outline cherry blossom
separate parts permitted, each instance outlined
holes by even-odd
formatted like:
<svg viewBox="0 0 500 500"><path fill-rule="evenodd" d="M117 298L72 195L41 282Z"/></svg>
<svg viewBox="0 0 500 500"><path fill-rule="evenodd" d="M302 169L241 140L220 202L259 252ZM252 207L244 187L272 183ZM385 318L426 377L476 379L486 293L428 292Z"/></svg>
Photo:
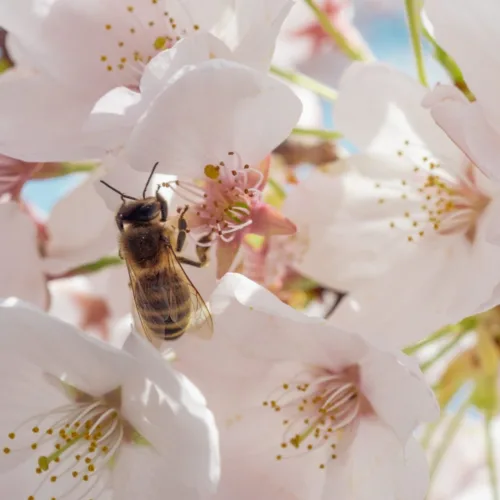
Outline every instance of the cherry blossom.
<svg viewBox="0 0 500 500"><path fill-rule="evenodd" d="M288 87L257 71L226 61L210 61L189 69L174 83L156 98L154 107L150 107L135 129L127 146L129 164L139 170L150 170L154 162L159 162L158 171L178 175L180 180L165 184L186 200L190 206L187 216L191 234L202 240L202 246L217 242L217 277L221 276L230 269L245 233L270 234L291 234L295 232L295 225L262 200L261 194L268 177L268 154L286 138L300 116L301 108L300 102ZM167 113L175 127L165 128L162 124Z"/></svg>
<svg viewBox="0 0 500 500"><path fill-rule="evenodd" d="M230 57L266 70L271 57L277 32L292 4L291 0L274 0L251 12L247 1L214 0L204 1L157 0L146 2L129 1L33 0L23 0L14 6L10 4L0 7L0 24L9 31L10 42L22 56L23 69L10 71L0 77L0 105L3 111L0 123L0 150L5 154L28 161L65 161L102 157L106 152L121 146L132 126L151 101L140 96L145 80L153 80L158 71L169 73L170 51L181 39L190 39L188 52L195 60L176 59L174 66L178 69L184 64L196 63L199 51L204 50L207 57ZM112 114L110 106L123 108L132 104L136 105L130 115ZM94 109L99 98L113 89L117 90ZM214 34L226 35L230 48Z"/></svg>
<svg viewBox="0 0 500 500"><path fill-rule="evenodd" d="M3 436L0 491L5 498L63 498L136 498L142 495L152 499L169 497L197 499L208 498L215 489L219 472L216 430L212 416L198 390L183 376L175 372L151 346L133 334L122 351L84 335L69 325L28 307L13 298L0 304L1 350L3 375L1 388L4 405L1 422Z"/></svg>
<svg viewBox="0 0 500 500"><path fill-rule="evenodd" d="M482 310L497 299L495 288L500 280L498 247L491 243L500 202L500 186L483 175L434 123L428 111L420 105L427 92L410 78L382 64L354 64L343 77L336 109L337 126L361 152L343 160L348 170L340 179L322 178L320 173L304 188L309 195L310 230L314 236L309 238L311 253L303 270L331 287L350 292L349 299L342 302L332 319L337 325L350 329L387 335L386 340L400 346L419 340L440 327Z"/></svg>
<svg viewBox="0 0 500 500"><path fill-rule="evenodd" d="M216 334L210 343L186 335L175 348L175 365L195 381L203 390L218 422L221 438L222 467L224 471L217 498L251 498L272 496L276 498L327 498L350 499L424 498L427 481L426 465L421 451L411 435L418 422L436 418L437 406L416 365L409 359L396 353L381 351L357 335L344 332L301 314L281 302L269 292L241 275L228 274L221 281L210 302L215 318Z"/></svg>

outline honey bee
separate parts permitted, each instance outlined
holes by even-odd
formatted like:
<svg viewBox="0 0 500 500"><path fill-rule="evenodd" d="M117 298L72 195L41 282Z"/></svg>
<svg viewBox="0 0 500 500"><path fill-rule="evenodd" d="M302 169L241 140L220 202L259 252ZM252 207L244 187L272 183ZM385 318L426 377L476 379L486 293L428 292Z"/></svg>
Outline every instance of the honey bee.
<svg viewBox="0 0 500 500"><path fill-rule="evenodd" d="M184 216L189 206L179 212L177 227L171 227L166 224L168 213L168 204L159 192L161 186L159 185L154 196L146 197L146 192L158 163L155 163L144 188L142 200L124 194L104 181L100 182L121 196L122 203L115 216L116 223L120 232L119 243L119 256L126 261L136 308L146 337L151 341L178 339L189 327L206 336L210 336L213 328L211 315L203 299L182 268L181 263L200 268L208 264L208 244L211 234L201 238L196 248L198 261L179 255L185 246L188 229Z"/></svg>

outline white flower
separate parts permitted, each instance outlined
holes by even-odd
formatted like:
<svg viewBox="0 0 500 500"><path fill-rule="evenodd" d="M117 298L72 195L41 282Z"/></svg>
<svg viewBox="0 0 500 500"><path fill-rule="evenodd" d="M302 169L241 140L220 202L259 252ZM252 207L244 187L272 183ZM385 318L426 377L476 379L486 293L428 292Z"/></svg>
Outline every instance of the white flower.
<svg viewBox="0 0 500 500"><path fill-rule="evenodd" d="M480 4L465 0L456 3L447 1L439 2L428 0L425 4L425 11L432 26L434 35L438 43L456 60L463 74L468 91L474 95L474 101L470 102L455 86L439 85L432 94L426 98L425 105L429 107L435 120L466 155L487 175L496 181L500 181L500 170L498 166L500 126L500 110L496 90L500 81L500 64L494 49L498 36L495 24L500 18L500 11L498 3L486 0Z"/></svg>
<svg viewBox="0 0 500 500"><path fill-rule="evenodd" d="M295 233L295 225L262 200L262 193L267 181L269 166L268 156L288 135L300 116L301 102L287 86L261 72L228 61L216 60L186 68L169 87L160 93L136 126L127 145L127 154L130 165L137 170L149 171L152 165L159 161L158 171L180 176L178 183L169 183L172 190L190 204L190 208L187 214L188 226L197 239L208 236L217 244L218 277L222 276L232 265L244 236L248 232L264 235Z"/></svg>
<svg viewBox="0 0 500 500"><path fill-rule="evenodd" d="M39 253L37 229L30 216L22 211L17 204L13 203L0 203L0 224L5 236L0 247L0 297L17 296L38 306L44 308L48 306L49 298L46 287L42 259Z"/></svg>
<svg viewBox="0 0 500 500"><path fill-rule="evenodd" d="M428 111L420 106L426 90L410 78L382 64L354 64L343 77L336 113L337 126L362 153L352 155L345 162L349 171L342 176L340 190L336 180L325 180L323 191L330 185L331 195L323 194L324 206L321 217L312 218L315 237L309 237L310 250L317 259L316 266L310 258L307 271L319 279L324 267L331 266L330 271L323 274L325 283L333 288L340 287L351 293L334 314L333 320L340 327L386 336L386 340L400 346L419 340L438 328L478 312L497 298L495 288L500 282L500 249L490 242L500 210L500 185L488 180L435 124ZM320 193L304 205L321 206Z"/></svg>
<svg viewBox="0 0 500 500"><path fill-rule="evenodd" d="M278 498L355 500L424 499L427 484L427 469L422 452L411 435L418 422L436 418L438 411L433 395L415 364L405 356L377 349L357 335L344 332L310 318L287 306L268 291L239 274L227 274L210 299L217 331L210 343L185 336L175 348L177 365L201 387L216 418L221 436L221 454L224 473L216 499Z"/></svg>
<svg viewBox="0 0 500 500"><path fill-rule="evenodd" d="M118 350L82 334L72 327L9 298L0 305L0 350L2 378L1 386L2 410L0 422L3 443L0 466L0 490L3 498L113 498L122 500L141 498L156 500L167 498L197 499L206 498L214 491L219 476L217 434L211 413L207 409L200 393L187 379L173 371L154 349L136 335L131 336L125 350Z"/></svg>
<svg viewBox="0 0 500 500"><path fill-rule="evenodd" d="M182 66L215 57L230 58L265 70L269 64L278 30L292 4L291 0L274 0L257 10L253 1L242 0L234 3L229 0L153 0L145 2L119 0L115 2L92 0L83 3L78 0L55 0L47 4L44 0L20 1L21 6L8 3L0 7L0 24L9 31L9 38L37 71L17 71L15 76L0 77L0 105L3 111L0 123L0 150L16 158L71 160L102 157L106 152L121 147L131 128L154 97L155 80L161 79L165 82ZM175 46L180 39L188 40L182 56L178 58ZM223 38L226 33L231 48L209 30ZM112 89L116 90L96 105L97 100Z"/></svg>
<svg viewBox="0 0 500 500"><path fill-rule="evenodd" d="M58 201L45 221L40 221L27 205L20 205L13 202L0 203L0 224L7 236L0 247L0 298L15 296L46 309L50 305L46 285L47 279L58 277L78 267L95 261L117 251L116 227L113 215L106 207L102 199L95 191L93 186L94 178L90 177Z"/></svg>

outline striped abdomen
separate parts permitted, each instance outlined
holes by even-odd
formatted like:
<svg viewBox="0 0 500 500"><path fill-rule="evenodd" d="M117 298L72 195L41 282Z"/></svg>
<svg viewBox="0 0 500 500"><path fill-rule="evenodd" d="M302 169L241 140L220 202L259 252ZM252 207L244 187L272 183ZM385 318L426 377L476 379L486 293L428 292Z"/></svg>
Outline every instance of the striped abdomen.
<svg viewBox="0 0 500 500"><path fill-rule="evenodd" d="M149 335L166 340L170 340L180 337L188 327L191 319L192 307L189 286L174 272L170 272L164 268L145 273L133 284L136 306L144 327Z"/></svg>

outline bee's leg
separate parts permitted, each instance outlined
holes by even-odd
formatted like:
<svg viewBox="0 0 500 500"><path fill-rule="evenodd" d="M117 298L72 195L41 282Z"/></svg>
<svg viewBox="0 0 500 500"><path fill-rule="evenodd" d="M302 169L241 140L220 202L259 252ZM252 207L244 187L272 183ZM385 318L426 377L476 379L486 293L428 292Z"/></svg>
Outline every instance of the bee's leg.
<svg viewBox="0 0 500 500"><path fill-rule="evenodd" d="M178 230L176 246L176 252L179 253L183 250L186 241L187 233L188 229L187 222L184 217L185 214L190 206L186 205L179 215L178 226Z"/></svg>
<svg viewBox="0 0 500 500"><path fill-rule="evenodd" d="M199 268L205 267L209 262L209 251L210 247L203 245L197 245L196 250L197 255L199 260L197 261L181 256L178 256L178 261L182 263L188 265ZM210 233L198 239L199 243L208 243L211 241L212 233Z"/></svg>
<svg viewBox="0 0 500 500"><path fill-rule="evenodd" d="M161 185L157 186L156 194L156 198L159 203L160 203L161 213L161 222L165 222L167 220L168 214L168 204L166 200L159 192Z"/></svg>

